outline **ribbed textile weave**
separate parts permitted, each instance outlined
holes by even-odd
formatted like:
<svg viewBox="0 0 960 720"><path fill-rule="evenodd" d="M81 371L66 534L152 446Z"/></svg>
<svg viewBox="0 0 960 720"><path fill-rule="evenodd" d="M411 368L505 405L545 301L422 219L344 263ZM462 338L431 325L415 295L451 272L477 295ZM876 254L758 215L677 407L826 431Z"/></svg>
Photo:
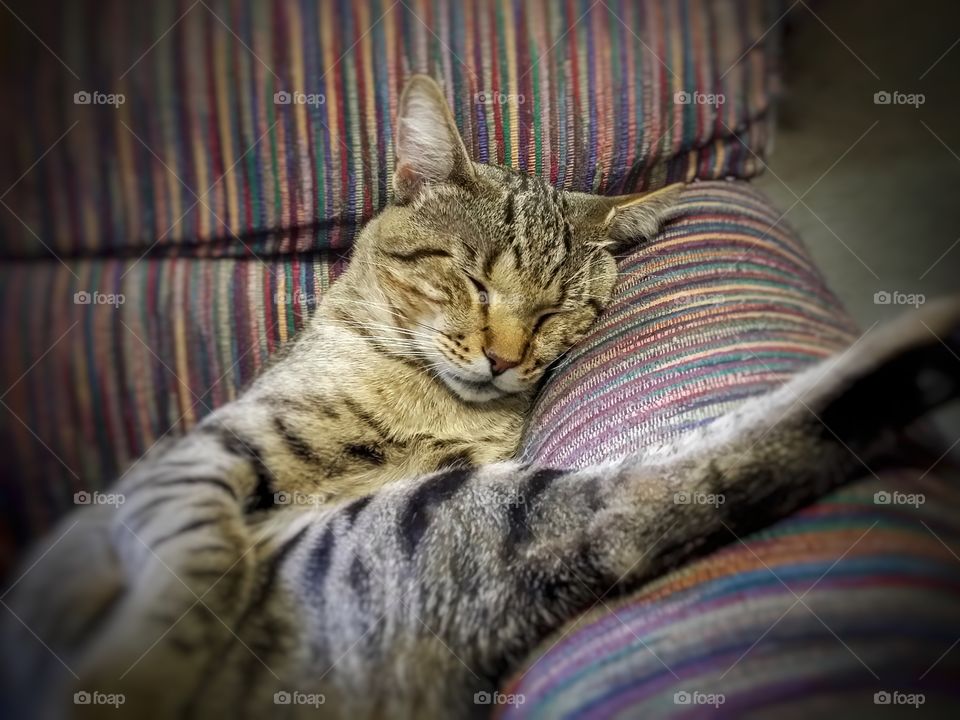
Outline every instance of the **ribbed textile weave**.
<svg viewBox="0 0 960 720"><path fill-rule="evenodd" d="M931 460L924 467L884 471L834 495L767 530L742 540L731 535L730 547L671 574L627 598L599 597L592 611L545 642L501 692L524 697L523 704L497 707L504 718L736 718L883 717L890 708L874 704L874 692L925 693L931 717L942 717L943 707L960 706L960 652L943 656L960 636L960 491L927 471ZM612 458L636 448L666 443L851 344L859 335L815 268L800 241L762 196L745 183L695 183L684 192L682 214L654 242L624 254L614 302L550 378L539 397L525 440L525 458L546 465L576 467ZM921 507L874 502L877 491L924 496ZM719 693L725 700L718 708L697 703Z"/></svg>
<svg viewBox="0 0 960 720"><path fill-rule="evenodd" d="M666 577L626 600L606 597L576 623L550 639L502 692L524 695L523 705L500 705L498 716L511 719L610 718L753 718L758 719L956 717L960 706L960 654L956 647L960 629L960 491L921 469L885 473L837 493L776 525L727 548ZM918 506L875 503L875 492L923 494L925 502ZM912 705L875 703L879 700L922 693L925 701L918 711Z"/></svg>
<svg viewBox="0 0 960 720"><path fill-rule="evenodd" d="M472 158L518 167L568 189L614 193L658 186L672 180L753 176L765 147L776 32L767 32L782 9L771 0L571 0L555 1L325 0L163 0L147 3L101 0L42 3L10 0L10 5L47 47L11 19L1 39L8 61L0 86L11 111L0 115L0 142L11 154L0 168L0 188L6 208L0 215L0 248L4 257L46 257L49 249L61 256L154 252L247 255L347 246L360 224L385 205L390 191L395 115L399 93L410 72L427 72L442 82Z"/></svg>
<svg viewBox="0 0 960 720"><path fill-rule="evenodd" d="M167 433L182 433L213 409L230 401L254 377L270 355L300 329L330 283L341 273L346 261L327 252L268 260L175 258L86 260L65 266L44 260L0 266L0 343L0 379L4 392L0 409L0 444L5 454L0 469L0 567L5 564L13 547L33 538L71 507L75 491L101 489L116 479L125 467Z"/></svg>
<svg viewBox="0 0 960 720"><path fill-rule="evenodd" d="M611 459L635 448L661 444L725 413L743 399L772 389L797 372L848 346L859 335L795 235L780 220L780 214L746 183L693 183L684 193L679 217L653 242L625 254L619 262L620 274L613 302L600 317L590 334L561 361L541 392L524 441L524 458L551 467L576 467Z"/></svg>

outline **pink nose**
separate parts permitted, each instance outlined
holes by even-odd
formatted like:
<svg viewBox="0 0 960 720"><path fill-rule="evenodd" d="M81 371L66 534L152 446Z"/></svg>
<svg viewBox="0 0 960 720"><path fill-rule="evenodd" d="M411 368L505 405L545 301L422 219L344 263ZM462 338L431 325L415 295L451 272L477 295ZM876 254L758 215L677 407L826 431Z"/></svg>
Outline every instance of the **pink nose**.
<svg viewBox="0 0 960 720"><path fill-rule="evenodd" d="M520 364L520 360L507 360L497 355L491 349L484 349L484 353L490 361L492 371L495 376L501 374L509 369L517 366Z"/></svg>

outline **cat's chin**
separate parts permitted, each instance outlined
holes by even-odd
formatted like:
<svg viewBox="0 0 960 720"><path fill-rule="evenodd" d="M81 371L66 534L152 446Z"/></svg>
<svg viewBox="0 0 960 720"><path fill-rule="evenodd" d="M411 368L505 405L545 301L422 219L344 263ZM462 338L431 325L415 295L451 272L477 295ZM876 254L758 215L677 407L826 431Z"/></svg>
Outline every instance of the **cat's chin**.
<svg viewBox="0 0 960 720"><path fill-rule="evenodd" d="M440 377L447 386L463 399L470 402L488 402L506 396L509 392L497 387L491 381L479 382L465 379L447 372L441 372Z"/></svg>

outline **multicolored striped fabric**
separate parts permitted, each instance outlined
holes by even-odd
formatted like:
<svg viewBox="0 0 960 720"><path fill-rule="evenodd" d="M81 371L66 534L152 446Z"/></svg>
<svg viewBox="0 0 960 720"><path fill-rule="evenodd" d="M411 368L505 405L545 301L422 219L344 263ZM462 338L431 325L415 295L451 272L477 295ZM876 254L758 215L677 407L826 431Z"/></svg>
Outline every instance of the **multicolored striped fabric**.
<svg viewBox="0 0 960 720"><path fill-rule="evenodd" d="M361 222L383 207L390 193L394 117L400 88L410 72L427 72L442 81L471 154L478 161L503 163L537 174L564 188L614 193L654 187L679 179L753 176L765 146L772 77L770 65L780 3L769 0L639 0L491 1L407 0L337 1L163 0L143 5L122 0L65 1L53 12L46 3L9 2L36 37L11 19L0 42L10 60L2 84L5 99L17 111L0 114L0 142L13 155L0 168L0 247L5 258L155 252L214 255L249 255L347 247Z"/></svg>
<svg viewBox="0 0 960 720"><path fill-rule="evenodd" d="M230 401L257 373L269 356L303 326L322 294L344 269L346 259L327 253L270 259L213 259L87 260L63 265L45 260L0 266L0 335L4 349L0 356L0 381L4 390L0 410L0 445L6 453L0 472L0 569L6 566L13 549L40 533L71 506L76 491L101 489L116 479L127 465L165 435L182 433L213 409Z"/></svg>
<svg viewBox="0 0 960 720"><path fill-rule="evenodd" d="M916 708L902 704L910 695L923 694L922 717L955 717L960 703L960 653L955 649L960 632L960 491L921 470L890 472L837 493L781 523L713 555L673 573L626 600L604 599L563 633L551 638L502 692L524 697L524 704L500 706L501 718L710 718L913 717ZM923 505L876 504L875 492L921 495Z"/></svg>
<svg viewBox="0 0 960 720"><path fill-rule="evenodd" d="M524 459L555 467L575 467L608 460L636 448L661 444L725 413L744 398L767 391L800 370L848 346L859 335L795 235L779 222L780 216L760 194L744 183L707 182L690 185L683 196L682 214L655 242L630 252L620 260L620 277L612 305L602 314L590 335L569 353L542 390L524 442Z"/></svg>
<svg viewBox="0 0 960 720"><path fill-rule="evenodd" d="M779 524L696 563L672 573L626 599L598 598L595 608L546 642L502 692L524 697L524 704L499 707L504 718L646 718L743 717L884 716L873 702L875 692L925 693L929 705L960 702L960 653L943 655L960 636L960 492L925 473L930 461L920 469L889 471L842 491ZM746 398L777 386L790 376L853 342L859 336L796 238L762 196L744 183L697 183L685 191L684 214L655 241L624 256L614 302L547 383L538 401L524 447L527 460L570 468L609 459L637 447L667 443L689 429L715 419ZM875 492L923 496L921 507L875 503ZM711 695L724 697L720 707L704 707Z"/></svg>

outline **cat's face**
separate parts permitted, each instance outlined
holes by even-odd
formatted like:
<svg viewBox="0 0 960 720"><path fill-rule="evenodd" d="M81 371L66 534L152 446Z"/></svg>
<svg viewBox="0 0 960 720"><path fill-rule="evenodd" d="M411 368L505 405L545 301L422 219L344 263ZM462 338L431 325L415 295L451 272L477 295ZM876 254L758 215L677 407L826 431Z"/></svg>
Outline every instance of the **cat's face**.
<svg viewBox="0 0 960 720"><path fill-rule="evenodd" d="M362 260L373 267L378 289L389 307L381 321L394 327L394 348L401 347L410 358L425 364L464 400L481 401L532 390L548 366L582 337L608 301L616 278L616 265L609 249L616 243L652 234L676 200L676 186L652 195L605 198L556 190L539 179L499 167L471 163L439 89L433 81L418 75L409 83L401 101L394 184L398 202L379 216L363 237Z"/></svg>

